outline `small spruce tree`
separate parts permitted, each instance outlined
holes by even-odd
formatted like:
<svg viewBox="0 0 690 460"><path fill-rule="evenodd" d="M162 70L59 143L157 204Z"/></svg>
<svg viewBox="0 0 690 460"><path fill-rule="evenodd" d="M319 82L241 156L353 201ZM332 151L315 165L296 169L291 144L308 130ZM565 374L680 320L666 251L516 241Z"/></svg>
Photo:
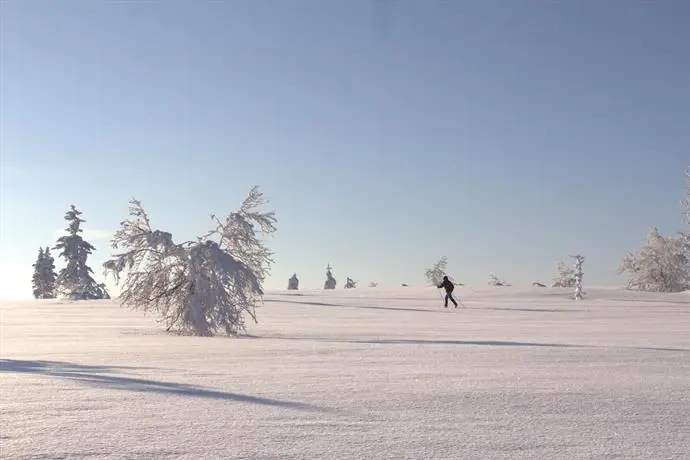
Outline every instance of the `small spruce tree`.
<svg viewBox="0 0 690 460"><path fill-rule="evenodd" d="M55 262L48 246L45 247L42 274L44 290L44 298L55 298L56 283L57 275L55 271Z"/></svg>
<svg viewBox="0 0 690 460"><path fill-rule="evenodd" d="M324 290L330 290L335 289L337 282L332 273L332 268L329 263L328 265L326 275L326 280L324 284Z"/></svg>
<svg viewBox="0 0 690 460"><path fill-rule="evenodd" d="M103 284L98 284L91 276L93 271L87 264L87 258L95 249L92 245L84 240L80 234L83 230L80 227L84 220L78 217L82 214L73 204L64 217L69 223L66 230L69 234L59 238L54 248L62 252L58 255L67 261L66 267L61 270L56 279L56 290L58 295L73 300L103 299L109 297Z"/></svg>
<svg viewBox="0 0 690 460"><path fill-rule="evenodd" d="M288 281L288 290L298 290L299 288L299 280L297 277L296 273L292 275L292 276Z"/></svg>
<svg viewBox="0 0 690 460"><path fill-rule="evenodd" d="M34 272L32 280L32 285L34 298L39 299L43 298L43 287L42 272L44 261L44 255L43 248L40 246L38 256L36 262L32 265L34 268Z"/></svg>
<svg viewBox="0 0 690 460"><path fill-rule="evenodd" d="M35 264L33 264L34 270L34 274L32 280L33 294L36 299L49 299L55 297L55 284L56 276L54 262L53 258L48 247L45 248L45 250L41 247Z"/></svg>

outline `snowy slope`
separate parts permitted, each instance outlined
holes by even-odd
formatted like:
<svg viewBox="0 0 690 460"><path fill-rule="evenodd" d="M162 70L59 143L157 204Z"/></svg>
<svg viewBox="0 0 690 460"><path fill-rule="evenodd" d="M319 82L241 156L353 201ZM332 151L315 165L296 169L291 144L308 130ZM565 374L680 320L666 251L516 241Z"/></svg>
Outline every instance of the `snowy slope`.
<svg viewBox="0 0 690 460"><path fill-rule="evenodd" d="M588 289L588 299L578 303L567 298L571 290L518 288L457 288L468 309L446 310L436 289L426 287L299 292L270 293L248 338L167 336L152 317L118 307L114 302L80 302L32 301L0 305L0 458L357 459L688 459L690 445L690 296L635 293L614 289Z"/></svg>

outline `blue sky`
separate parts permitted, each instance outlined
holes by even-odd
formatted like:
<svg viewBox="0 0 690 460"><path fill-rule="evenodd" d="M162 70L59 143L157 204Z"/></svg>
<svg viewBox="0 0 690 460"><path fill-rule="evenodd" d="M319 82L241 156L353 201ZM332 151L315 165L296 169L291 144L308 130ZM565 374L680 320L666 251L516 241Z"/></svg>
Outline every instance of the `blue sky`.
<svg viewBox="0 0 690 460"><path fill-rule="evenodd" d="M2 84L0 271L3 297L30 297L31 267L39 245L53 245L70 203L82 210L96 250L90 261L100 279L100 264L110 253L107 237L125 216L130 197L141 199L155 224L183 241L210 229L209 213L226 214L237 206L251 186L259 184L278 216L279 231L269 242L277 257L267 288L285 288L289 276L296 271L304 288L321 288L329 262L341 287L345 277L394 285L423 283L423 270L445 254L452 274L462 282L486 284L490 271L514 284L551 280L556 262L577 251L585 255L585 282L597 284L622 283L614 271L624 252L637 248L652 225L667 233L682 229L683 171L690 163L690 3L685 1L644 2L583 0L564 2L531 1L267 0L132 2L76 1L48 2L9 0L0 5Z"/></svg>

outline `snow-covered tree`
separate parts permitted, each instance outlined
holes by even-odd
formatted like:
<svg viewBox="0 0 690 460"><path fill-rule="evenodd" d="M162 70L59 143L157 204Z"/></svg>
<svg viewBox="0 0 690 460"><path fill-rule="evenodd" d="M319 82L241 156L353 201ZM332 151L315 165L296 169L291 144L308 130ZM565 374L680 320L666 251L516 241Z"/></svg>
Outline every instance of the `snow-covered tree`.
<svg viewBox="0 0 690 460"><path fill-rule="evenodd" d="M82 214L73 204L64 217L69 223L66 229L68 234L59 238L53 249L62 251L59 256L65 259L67 264L59 273L56 280L56 291L59 296L73 300L103 299L109 297L103 284L96 283L92 276L93 271L87 264L87 258L95 249L91 244L84 240L80 234L83 230L80 227L84 220L78 217Z"/></svg>
<svg viewBox="0 0 690 460"><path fill-rule="evenodd" d="M658 229L654 228L647 233L646 243L638 251L629 253L623 259L617 272L629 274L628 288L656 292L679 292L690 289L690 239L687 235L681 234L665 237L659 234Z"/></svg>
<svg viewBox="0 0 690 460"><path fill-rule="evenodd" d="M46 246L44 253L42 268L42 274L44 298L55 298L55 294L57 274L55 271L55 260L50 252L50 248Z"/></svg>
<svg viewBox="0 0 690 460"><path fill-rule="evenodd" d="M211 217L217 224L216 228L198 239L201 241L215 235L219 237L219 247L231 253L234 258L248 267L257 277L260 283L264 281L270 270L273 260L273 254L259 238L258 234L269 235L276 231L275 225L277 221L274 212L262 212L258 209L266 203L258 186L254 186L243 201L237 211L228 215L222 223L213 213Z"/></svg>
<svg viewBox="0 0 690 460"><path fill-rule="evenodd" d="M376 282L371 282L369 285L370 288L376 288L378 285L378 283Z"/></svg>
<svg viewBox="0 0 690 460"><path fill-rule="evenodd" d="M42 273L44 261L44 255L43 248L40 246L38 256L36 262L32 265L34 268L34 273L32 279L32 285L34 298L39 299L43 298L44 293L43 284Z"/></svg>
<svg viewBox="0 0 690 460"><path fill-rule="evenodd" d="M35 264L33 264L34 270L34 274L32 280L33 294L36 299L46 299L55 298L55 282L57 276L55 272L54 258L52 256L48 247L44 249L39 247L39 253Z"/></svg>
<svg viewBox="0 0 690 460"><path fill-rule="evenodd" d="M296 274L293 274L291 278L288 281L288 290L298 290L299 282L299 281Z"/></svg>
<svg viewBox="0 0 690 460"><path fill-rule="evenodd" d="M576 256L571 256L574 260L575 270L574 268L575 288L574 299L579 300L583 300L583 294L582 290L583 284L583 265L585 258L581 255L574 255Z"/></svg>
<svg viewBox="0 0 690 460"><path fill-rule="evenodd" d="M504 281L500 279L494 274L490 274L489 280L488 284L492 286L508 286L508 284Z"/></svg>
<svg viewBox="0 0 690 460"><path fill-rule="evenodd" d="M564 287L571 288L575 286L576 282L575 272L574 268L566 265L563 261L559 261L556 268L557 273L552 283L552 287Z"/></svg>
<svg viewBox="0 0 690 460"><path fill-rule="evenodd" d="M352 278L348 277L346 279L346 283L344 287L345 289L349 289L356 288L357 282L355 282Z"/></svg>
<svg viewBox="0 0 690 460"><path fill-rule="evenodd" d="M230 336L245 331L244 314L248 315L256 322L255 309L263 294L262 281L269 272L272 254L258 238L257 234L270 234L276 231L276 219L273 212L261 212L257 208L265 203L258 187L254 187L236 212L231 213L222 223L212 215L216 228L194 242L175 243L170 233L153 228L146 212L137 200L130 200L130 219L122 222L112 241L113 249L124 249L122 253L116 255L104 264L106 271L113 273L118 284L124 271L125 275L119 299L122 305L158 313L168 330L191 335L208 336L222 329Z"/></svg>
<svg viewBox="0 0 690 460"><path fill-rule="evenodd" d="M443 277L447 275L446 271L447 267L447 257L443 256L430 268L425 271L425 278L430 285L436 286L440 285L443 281Z"/></svg>
<svg viewBox="0 0 690 460"><path fill-rule="evenodd" d="M327 290L335 289L337 283L335 278L333 277L332 272L332 268L329 263L327 267L326 278L326 280L324 284L324 289Z"/></svg>

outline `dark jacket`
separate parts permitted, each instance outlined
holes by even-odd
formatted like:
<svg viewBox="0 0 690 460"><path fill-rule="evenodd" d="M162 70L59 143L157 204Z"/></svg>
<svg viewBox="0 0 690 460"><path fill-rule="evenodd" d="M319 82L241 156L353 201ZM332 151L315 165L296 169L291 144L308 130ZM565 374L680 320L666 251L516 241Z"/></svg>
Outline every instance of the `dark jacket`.
<svg viewBox="0 0 690 460"><path fill-rule="evenodd" d="M440 288L444 288L447 293L452 293L454 289L454 285L450 280L446 279L437 287Z"/></svg>

